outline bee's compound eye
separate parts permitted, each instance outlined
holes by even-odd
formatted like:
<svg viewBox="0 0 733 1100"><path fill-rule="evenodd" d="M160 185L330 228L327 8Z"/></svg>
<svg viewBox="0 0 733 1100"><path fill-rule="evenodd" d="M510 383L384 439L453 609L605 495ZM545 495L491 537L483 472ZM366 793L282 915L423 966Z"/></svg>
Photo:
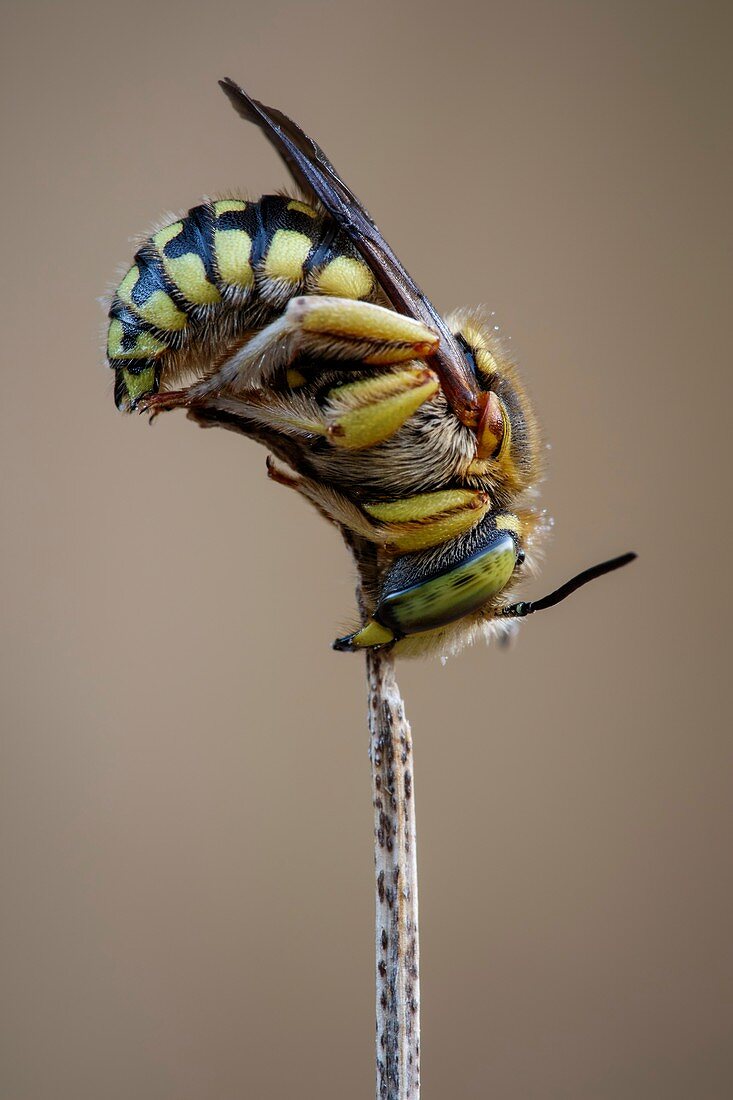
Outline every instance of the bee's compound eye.
<svg viewBox="0 0 733 1100"><path fill-rule="evenodd" d="M522 548L518 548L517 552L515 568L521 566L524 562L526 558L525 552Z"/></svg>
<svg viewBox="0 0 733 1100"><path fill-rule="evenodd" d="M517 549L513 535L508 531L496 531L491 520L486 545L472 554L436 562L434 556L426 559L426 568L422 570L420 554L402 556L388 572L375 614L376 619L399 637L444 626L478 610L509 583L515 568Z"/></svg>

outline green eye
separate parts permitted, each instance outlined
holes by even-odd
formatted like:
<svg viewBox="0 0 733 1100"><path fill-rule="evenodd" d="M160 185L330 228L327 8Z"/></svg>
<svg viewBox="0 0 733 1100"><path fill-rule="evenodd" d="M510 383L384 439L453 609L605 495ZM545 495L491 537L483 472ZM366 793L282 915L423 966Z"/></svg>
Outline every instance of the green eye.
<svg viewBox="0 0 733 1100"><path fill-rule="evenodd" d="M477 610L506 586L511 578L517 559L516 543L508 532L499 532L489 545L470 557L415 584L390 591L390 579L388 575L384 593L375 612L376 619L399 635L406 635L441 627Z"/></svg>

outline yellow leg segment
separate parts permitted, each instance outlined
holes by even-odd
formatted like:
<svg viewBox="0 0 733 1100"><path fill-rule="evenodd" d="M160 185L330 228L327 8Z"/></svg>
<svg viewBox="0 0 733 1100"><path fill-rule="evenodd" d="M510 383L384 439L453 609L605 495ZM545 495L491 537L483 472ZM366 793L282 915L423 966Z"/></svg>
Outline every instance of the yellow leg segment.
<svg viewBox="0 0 733 1100"><path fill-rule="evenodd" d="M350 383L332 390L328 396L325 409L328 439L335 447L351 450L365 449L382 442L396 433L421 405L435 395L439 388L437 376L428 367L417 366L401 369Z"/></svg>
<svg viewBox="0 0 733 1100"><path fill-rule="evenodd" d="M225 389L236 392L257 387L267 382L280 368L290 366L300 354L333 361L349 361L355 366L400 363L430 355L438 346L439 336L421 322L378 305L348 299L314 296L301 296L292 299L279 317L264 329L251 336L209 377L189 388L187 392L190 400L196 400Z"/></svg>
<svg viewBox="0 0 733 1100"><path fill-rule="evenodd" d="M180 405L210 406L242 416L247 416L296 438L325 437L333 447L343 450L362 450L383 442L395 434L423 403L431 399L440 388L436 373L422 363L398 368L334 388L327 395L324 404L319 404L313 397L298 392L308 380L296 378L292 396L271 395L264 388L235 393L229 390L220 395L201 394L201 384L183 391L174 391L152 396L145 401L145 407L151 414Z"/></svg>
<svg viewBox="0 0 733 1100"><path fill-rule="evenodd" d="M379 524L386 549L400 553L424 549L438 545L465 532L477 524L489 511L491 504L488 493L475 490L447 490L422 494L394 502L364 505L364 511Z"/></svg>
<svg viewBox="0 0 733 1100"><path fill-rule="evenodd" d="M470 490L454 490L425 494L386 504L367 504L360 507L343 494L331 487L302 476L293 487L314 504L327 518L394 554L424 549L436 546L472 528L485 516L491 506L487 493Z"/></svg>
<svg viewBox="0 0 733 1100"><path fill-rule="evenodd" d="M267 467L270 478L297 491L317 507L320 512L330 520L393 553L400 553L433 547L467 531L481 520L490 509L488 493L472 490L449 490L418 495L394 502L359 506L339 491L318 481L282 470L272 458L268 458Z"/></svg>
<svg viewBox="0 0 733 1100"><path fill-rule="evenodd" d="M437 349L439 336L420 321L375 304L345 298L309 296L296 298L289 303L286 313L301 332L306 351L338 358L354 358L370 365L390 364L427 356Z"/></svg>

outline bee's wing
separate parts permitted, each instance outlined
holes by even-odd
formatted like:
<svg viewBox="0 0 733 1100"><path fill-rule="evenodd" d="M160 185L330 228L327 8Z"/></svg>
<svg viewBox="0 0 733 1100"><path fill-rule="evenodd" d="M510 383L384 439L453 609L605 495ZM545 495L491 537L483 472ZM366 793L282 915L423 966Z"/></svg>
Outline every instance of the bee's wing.
<svg viewBox="0 0 733 1100"><path fill-rule="evenodd" d="M296 184L305 195L314 197L323 205L342 231L348 235L373 272L392 304L398 312L420 319L440 335L440 345L431 360L449 402L460 419L467 424L476 425L480 410L480 396L475 377L444 321L402 265L363 206L338 174L320 147L284 114L253 99L228 77L219 83L239 115L258 126L280 154Z"/></svg>

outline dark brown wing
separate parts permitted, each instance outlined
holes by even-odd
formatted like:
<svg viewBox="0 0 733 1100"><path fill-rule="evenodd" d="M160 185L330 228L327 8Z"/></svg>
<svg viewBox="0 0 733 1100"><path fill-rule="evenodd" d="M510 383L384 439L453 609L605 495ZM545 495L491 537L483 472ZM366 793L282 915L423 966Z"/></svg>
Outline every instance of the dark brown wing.
<svg viewBox="0 0 733 1100"><path fill-rule="evenodd" d="M286 115L251 98L232 79L226 78L220 85L239 115L259 127L281 156L296 184L304 194L318 199L344 233L348 235L373 272L394 308L399 312L420 319L440 335L440 346L430 361L439 377L447 399L461 421L475 427L479 417L482 397L471 369L442 318L402 265L363 206L343 181L319 146Z"/></svg>

